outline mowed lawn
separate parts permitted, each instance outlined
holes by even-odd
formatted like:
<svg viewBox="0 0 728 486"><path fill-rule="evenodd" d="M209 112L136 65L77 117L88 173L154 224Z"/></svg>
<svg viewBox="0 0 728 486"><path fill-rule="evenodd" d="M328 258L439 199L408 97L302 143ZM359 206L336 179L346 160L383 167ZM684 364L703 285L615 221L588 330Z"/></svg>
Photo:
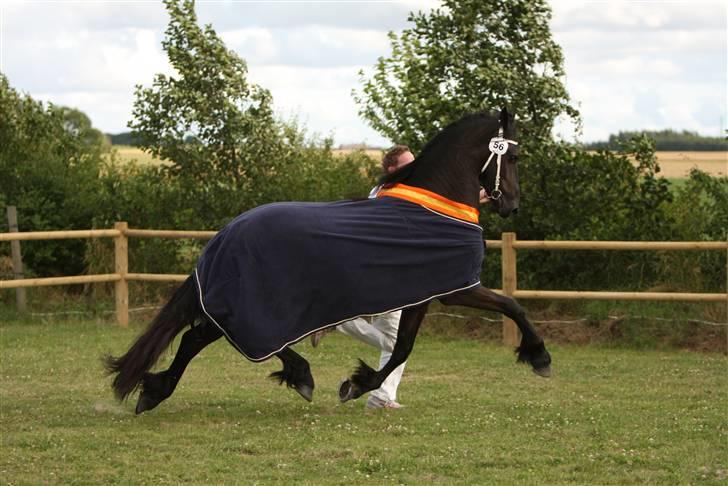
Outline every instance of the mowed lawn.
<svg viewBox="0 0 728 486"><path fill-rule="evenodd" d="M135 417L133 403L115 403L98 359L104 352L122 353L140 328L123 329L104 323L66 321L31 324L0 323L0 482L12 484L184 484L193 483L236 484L275 483L322 484L365 483L376 484L667 484L724 484L728 477L728 376L725 355L563 346L552 346L555 376L549 380L535 376L526 366L516 365L511 351L498 345L463 339L446 339L425 334L418 340L399 393L405 410L364 412L364 399L339 405L335 392L359 356L375 365L376 352L338 333L329 334L315 350L305 341L295 347L310 360L318 387L312 404L265 378L280 366L277 360L255 365L246 361L225 342L214 343L193 361L174 396L151 412Z"/></svg>

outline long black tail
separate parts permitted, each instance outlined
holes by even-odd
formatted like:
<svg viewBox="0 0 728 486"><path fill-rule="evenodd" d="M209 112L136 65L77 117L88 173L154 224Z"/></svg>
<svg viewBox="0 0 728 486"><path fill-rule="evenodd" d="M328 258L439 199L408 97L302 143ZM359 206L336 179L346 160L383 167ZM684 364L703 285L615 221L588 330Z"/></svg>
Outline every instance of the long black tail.
<svg viewBox="0 0 728 486"><path fill-rule="evenodd" d="M112 386L116 397L120 400L124 400L137 389L141 382L143 375L153 367L164 350L169 346L176 335L186 327L192 325L201 314L194 277L190 276L175 292L171 298L156 316L143 334L139 336L126 353L122 357L105 356L104 361L105 367L109 374L116 374Z"/></svg>

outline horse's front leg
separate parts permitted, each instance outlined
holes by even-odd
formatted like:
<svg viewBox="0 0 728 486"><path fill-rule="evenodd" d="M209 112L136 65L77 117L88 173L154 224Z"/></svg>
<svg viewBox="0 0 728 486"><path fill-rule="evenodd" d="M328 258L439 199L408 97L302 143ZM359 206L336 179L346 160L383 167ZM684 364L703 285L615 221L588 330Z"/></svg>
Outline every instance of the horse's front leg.
<svg viewBox="0 0 728 486"><path fill-rule="evenodd" d="M376 371L361 360L359 365L354 374L340 385L339 396L342 403L351 399L355 399L368 392L379 388L387 377L393 370L406 361L413 347L421 323L426 313L429 302L402 310L397 337L390 359L380 370Z"/></svg>
<svg viewBox="0 0 728 486"><path fill-rule="evenodd" d="M482 286L440 298L441 302L446 305L458 305L493 311L500 312L515 322L522 334L521 344L516 350L519 362L527 362L531 364L535 373L544 377L551 377L551 356L545 348L543 340L538 334L536 330L526 317L524 309L512 298L498 294Z"/></svg>

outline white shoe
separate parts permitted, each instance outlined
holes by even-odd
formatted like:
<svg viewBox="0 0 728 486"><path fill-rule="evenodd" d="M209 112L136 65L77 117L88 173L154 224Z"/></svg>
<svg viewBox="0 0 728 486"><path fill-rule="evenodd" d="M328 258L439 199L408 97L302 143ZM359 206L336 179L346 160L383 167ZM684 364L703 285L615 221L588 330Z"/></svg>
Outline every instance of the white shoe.
<svg viewBox="0 0 728 486"><path fill-rule="evenodd" d="M389 400L384 400L372 395L370 395L366 403L366 409L399 409L404 408L404 406L395 401Z"/></svg>

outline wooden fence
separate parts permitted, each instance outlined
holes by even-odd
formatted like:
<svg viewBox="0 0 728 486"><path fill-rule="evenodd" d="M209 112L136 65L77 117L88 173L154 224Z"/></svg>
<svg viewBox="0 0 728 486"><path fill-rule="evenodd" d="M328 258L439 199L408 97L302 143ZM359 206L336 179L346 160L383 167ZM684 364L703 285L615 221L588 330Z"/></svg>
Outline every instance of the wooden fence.
<svg viewBox="0 0 728 486"><path fill-rule="evenodd" d="M728 293L698 293L563 291L521 290L517 288L516 252L520 249L539 250L645 250L649 251L702 250L728 250L728 242L635 242L613 241L517 241L515 233L502 233L502 240L486 240L488 249L501 249L502 273L502 289L495 291L520 299L577 299L724 302L728 303ZM213 231L177 231L130 229L126 222L116 222L114 229L98 230L0 233L0 241L17 241L86 238L115 238L115 273L109 274L27 279L0 280L0 289L107 282L115 282L116 318L119 325L128 327L129 317L128 281L183 282L189 275L166 274L129 273L128 238L184 238L209 239L217 233ZM503 319L503 342L514 346L520 339L517 327L508 318Z"/></svg>

